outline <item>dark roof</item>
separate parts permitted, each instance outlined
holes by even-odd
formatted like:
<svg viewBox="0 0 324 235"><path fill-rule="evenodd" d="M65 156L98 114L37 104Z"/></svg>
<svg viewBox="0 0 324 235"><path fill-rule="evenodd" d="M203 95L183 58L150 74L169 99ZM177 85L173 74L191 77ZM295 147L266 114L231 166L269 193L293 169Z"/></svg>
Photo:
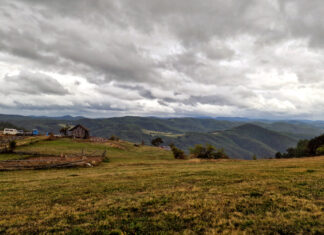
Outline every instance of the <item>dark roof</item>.
<svg viewBox="0 0 324 235"><path fill-rule="evenodd" d="M89 130L80 124L77 125L69 129L69 131L72 131L78 127L80 127L84 129L89 132Z"/></svg>

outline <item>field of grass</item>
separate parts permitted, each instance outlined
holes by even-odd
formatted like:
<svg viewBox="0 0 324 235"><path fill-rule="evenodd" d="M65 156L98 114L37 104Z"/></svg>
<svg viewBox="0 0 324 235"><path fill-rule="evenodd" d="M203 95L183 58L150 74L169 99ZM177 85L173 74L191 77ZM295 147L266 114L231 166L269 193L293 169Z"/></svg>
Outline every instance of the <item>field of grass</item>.
<svg viewBox="0 0 324 235"><path fill-rule="evenodd" d="M77 142L67 139L61 139L54 141L42 141L34 144L18 147L19 151L34 151L48 153L79 153L83 147L87 151L102 151L106 149L110 161L93 168L31 171L0 172L0 233L16 234L21 233L59 233L80 234L84 233L109 234L113 231L128 234L213 234L217 233L282 234L324 234L324 157L296 159L243 161L235 160L203 161L195 160L174 160L170 152L161 149L146 146L136 147L126 141L106 144Z"/></svg>
<svg viewBox="0 0 324 235"><path fill-rule="evenodd" d="M150 130L142 129L142 132L145 134L152 135L150 136L163 137L167 137L174 138L182 136L184 136L184 134L178 134L170 132L166 132L154 131Z"/></svg>
<svg viewBox="0 0 324 235"><path fill-rule="evenodd" d="M15 160L20 160L25 159L33 156L29 155L25 155L13 154L9 153L7 154L0 154L0 161Z"/></svg>
<svg viewBox="0 0 324 235"><path fill-rule="evenodd" d="M18 147L21 146L31 145L43 140L47 138L45 137L26 137L28 138L18 139L14 140L16 141ZM23 155L17 154L8 153L6 154L0 154L0 161L11 160L19 160L31 157L32 156L27 155Z"/></svg>

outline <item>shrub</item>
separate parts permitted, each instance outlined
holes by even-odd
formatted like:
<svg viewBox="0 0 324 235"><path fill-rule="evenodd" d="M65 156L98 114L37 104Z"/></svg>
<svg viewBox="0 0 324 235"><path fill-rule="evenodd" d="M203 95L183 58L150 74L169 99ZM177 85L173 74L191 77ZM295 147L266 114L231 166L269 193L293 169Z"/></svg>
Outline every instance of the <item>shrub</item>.
<svg viewBox="0 0 324 235"><path fill-rule="evenodd" d="M324 145L322 146L318 148L317 147L316 154L317 155L324 155Z"/></svg>
<svg viewBox="0 0 324 235"><path fill-rule="evenodd" d="M203 145L199 144L200 145L196 145L194 146L196 147L192 148L189 149L191 154L196 158L207 158L210 156L207 156L205 147Z"/></svg>
<svg viewBox="0 0 324 235"><path fill-rule="evenodd" d="M299 158L309 156L311 155L311 152L309 146L310 141L306 140L300 140L297 144L296 148L288 148L286 151L286 153L282 153L278 152L276 153L275 158L279 159L282 158Z"/></svg>
<svg viewBox="0 0 324 235"><path fill-rule="evenodd" d="M281 152L277 152L275 155L276 160L277 159L279 159L283 158L283 154L282 156Z"/></svg>
<svg viewBox="0 0 324 235"><path fill-rule="evenodd" d="M295 158L297 154L296 153L296 148L289 148L285 151L287 151L287 158Z"/></svg>
<svg viewBox="0 0 324 235"><path fill-rule="evenodd" d="M118 137L114 135L112 135L109 139L109 140L114 141L119 141L120 140L119 137Z"/></svg>
<svg viewBox="0 0 324 235"><path fill-rule="evenodd" d="M324 133L323 135L316 137L310 140L308 144L309 154L312 155L316 155L316 153L317 149L324 145Z"/></svg>
<svg viewBox="0 0 324 235"><path fill-rule="evenodd" d="M60 129L60 134L63 136L68 136L68 131L71 127L68 125L65 126Z"/></svg>
<svg viewBox="0 0 324 235"><path fill-rule="evenodd" d="M224 149L218 149L213 146L209 144L205 144L207 145L205 146L199 144L194 147L195 148L190 148L190 152L195 158L212 159L227 159L229 158L227 154L225 153Z"/></svg>
<svg viewBox="0 0 324 235"><path fill-rule="evenodd" d="M157 147L158 146L162 144L163 143L165 142L159 137L156 138L151 141L151 143L152 145Z"/></svg>
<svg viewBox="0 0 324 235"><path fill-rule="evenodd" d="M309 141L307 140L300 140L297 145L295 152L295 157L299 158L302 157L308 156L310 155L310 151L308 147L309 143Z"/></svg>
<svg viewBox="0 0 324 235"><path fill-rule="evenodd" d="M15 140L13 140L9 142L9 150L10 152L14 152L14 151L16 148L17 144Z"/></svg>
<svg viewBox="0 0 324 235"><path fill-rule="evenodd" d="M226 154L224 149L222 148L218 149L217 150L217 151L214 156L216 159L229 159L229 156Z"/></svg>
<svg viewBox="0 0 324 235"><path fill-rule="evenodd" d="M101 156L103 160L103 162L107 163L111 161L110 160L107 155L107 149L105 149ZM84 155L83 152L84 151L82 148L82 155Z"/></svg>
<svg viewBox="0 0 324 235"><path fill-rule="evenodd" d="M186 156L183 150L182 150L178 148L173 144L170 144L170 147L172 152L175 159L185 159L186 157Z"/></svg>
<svg viewBox="0 0 324 235"><path fill-rule="evenodd" d="M53 133L50 133L47 139L49 141L55 140L56 138Z"/></svg>
<svg viewBox="0 0 324 235"><path fill-rule="evenodd" d="M253 160L257 160L257 156L254 154L252 157Z"/></svg>

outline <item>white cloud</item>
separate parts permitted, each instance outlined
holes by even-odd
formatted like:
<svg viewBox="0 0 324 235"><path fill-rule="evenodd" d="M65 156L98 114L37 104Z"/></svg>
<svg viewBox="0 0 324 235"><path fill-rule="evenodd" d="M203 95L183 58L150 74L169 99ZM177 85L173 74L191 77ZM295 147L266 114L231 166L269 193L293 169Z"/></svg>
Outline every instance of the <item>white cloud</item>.
<svg viewBox="0 0 324 235"><path fill-rule="evenodd" d="M323 77L324 73L323 60L324 32L322 14L324 2L317 0L311 2L304 0L275 1L269 0L262 1L250 0L232 1L210 0L200 2L193 0L165 1L137 0L110 1L98 0L91 1L85 0L74 1L2 0L0 11L0 112L51 114L71 114L89 116L154 115L167 116L203 115L214 116L300 117L311 118L321 118L324 113L319 107L324 107L324 102L321 98L324 86Z"/></svg>

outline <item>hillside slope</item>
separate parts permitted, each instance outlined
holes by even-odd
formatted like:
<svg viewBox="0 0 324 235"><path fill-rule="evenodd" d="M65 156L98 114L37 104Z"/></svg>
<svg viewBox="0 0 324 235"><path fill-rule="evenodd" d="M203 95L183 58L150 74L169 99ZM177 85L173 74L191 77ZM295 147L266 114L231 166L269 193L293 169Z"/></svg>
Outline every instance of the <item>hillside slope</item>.
<svg viewBox="0 0 324 235"><path fill-rule="evenodd" d="M179 147L186 151L195 144L202 144L209 143L218 147L223 147L231 157L249 159L255 154L260 158L269 157L273 157L276 152L280 151L284 151L289 147L295 146L299 139L311 138L322 133L322 129L311 125L308 123L272 122L268 121L264 122L249 123L245 120L235 121L210 119L190 118L169 118L165 119L152 117L121 117L115 118L95 119L64 117L53 118L41 117L27 117L15 115L0 115L0 121L9 121L16 125L29 129L38 128L42 133L49 132L58 133L61 126L67 124L73 125L77 124L81 124L90 129L91 135L109 138L110 136L115 135L122 139L138 143L143 141L148 145L153 138L158 136L163 138L166 144L174 143Z"/></svg>
<svg viewBox="0 0 324 235"><path fill-rule="evenodd" d="M271 130L289 135L289 136L293 136L299 139L309 139L314 137L314 136L322 134L324 132L322 128L315 125L311 125L307 123L294 123L284 122L280 121L282 122L265 123L259 122L253 124L255 124L265 128Z"/></svg>
<svg viewBox="0 0 324 235"><path fill-rule="evenodd" d="M269 130L253 124L246 124L241 126L240 126L226 132L224 133L229 134L234 134L238 135L257 140L272 148L272 149L279 150L279 151L284 150L288 147L290 146L298 140L296 139L277 132Z"/></svg>
<svg viewBox="0 0 324 235"><path fill-rule="evenodd" d="M0 115L0 121L6 122L10 122L14 124L23 126L28 129L36 128L44 132L51 132L58 133L61 124L69 124L74 125L79 123L88 127L94 135L106 137L113 135L117 135L121 136L123 133L131 131L134 132L138 131L137 134L141 134L143 129L147 129L153 131L170 132L174 133L197 132L208 132L218 130L225 130L243 124L239 122L235 122L210 119L188 118L170 118L166 119L151 117L121 117L115 118L93 119L83 118L74 120L70 118L63 119L65 117L55 118L36 117L13 115Z"/></svg>
<svg viewBox="0 0 324 235"><path fill-rule="evenodd" d="M137 147L125 141L98 143L68 139L58 139L53 141L44 140L36 143L18 147L19 151L46 153L50 154L69 153L79 154L84 149L90 152L101 152L106 150L110 161L96 167L69 169L36 170L0 172L0 184L1 188L0 199L0 234L7 234L261 234L324 234L323 189L324 157L296 159L280 159L251 161L231 160L175 160L169 151L147 146Z"/></svg>
<svg viewBox="0 0 324 235"><path fill-rule="evenodd" d="M0 130L4 130L2 129L7 128L20 129L24 129L19 127L18 127L12 124L13 123L5 122L0 122Z"/></svg>
<svg viewBox="0 0 324 235"><path fill-rule="evenodd" d="M251 159L255 153L259 158L264 158L273 157L276 152L286 150L287 148L295 145L298 139L294 138L272 131L266 129L256 125L250 124L245 124L229 130L210 133L187 133L183 136L172 139L167 138L167 141L173 141L178 146L184 149L187 149L195 144L203 144L208 143L223 149L233 158Z"/></svg>
<svg viewBox="0 0 324 235"><path fill-rule="evenodd" d="M254 124L270 130L276 131L291 136L301 139L302 138L310 138L322 134L324 131L323 127L317 126L317 122L298 122L284 121L276 122L267 120L263 122L259 120L231 119L227 120L206 118L167 118L165 119L153 117L124 117L95 119L91 119L80 117L62 116L64 117L46 117L11 115L0 114L0 122L9 122L17 126L21 126L27 129L32 129L36 128L43 132L51 132L58 133L61 124L67 124L75 125L80 123L86 126L91 130L93 134L106 137L113 135L124 135L126 138L130 131L134 133L137 137L143 134L142 129L159 132L167 132L177 134L181 133L194 132L206 133L230 129L247 123Z"/></svg>

